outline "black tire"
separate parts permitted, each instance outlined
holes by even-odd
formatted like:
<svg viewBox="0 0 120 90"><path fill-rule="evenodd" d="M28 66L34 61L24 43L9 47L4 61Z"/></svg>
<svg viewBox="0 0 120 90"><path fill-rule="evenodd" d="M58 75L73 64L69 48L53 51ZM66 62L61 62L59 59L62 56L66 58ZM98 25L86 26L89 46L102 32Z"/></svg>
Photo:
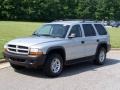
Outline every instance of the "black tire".
<svg viewBox="0 0 120 90"><path fill-rule="evenodd" d="M104 47L100 47L102 48L99 48L96 54L96 57L94 61L94 64L99 65L103 65L105 63L106 59L106 49ZM100 55L103 51L104 53L104 54L103 57L104 55L103 59L100 59ZM102 58L102 57L101 56L101 58Z"/></svg>
<svg viewBox="0 0 120 90"><path fill-rule="evenodd" d="M45 64L43 68L45 74L50 77L55 77L60 75L63 69L63 60L61 56L59 54L53 53L54 54L50 54L47 56ZM59 71L55 73L54 71L53 73L52 67L52 63L55 58L57 58L60 62L60 67Z"/></svg>
<svg viewBox="0 0 120 90"><path fill-rule="evenodd" d="M16 70L20 70L24 68L25 67L20 66L10 63L11 67L15 69Z"/></svg>

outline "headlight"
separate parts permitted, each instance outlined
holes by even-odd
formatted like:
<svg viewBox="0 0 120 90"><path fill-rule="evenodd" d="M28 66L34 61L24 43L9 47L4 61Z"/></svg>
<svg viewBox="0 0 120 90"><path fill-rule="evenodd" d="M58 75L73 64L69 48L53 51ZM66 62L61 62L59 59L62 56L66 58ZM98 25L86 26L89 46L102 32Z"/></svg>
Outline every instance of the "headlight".
<svg viewBox="0 0 120 90"><path fill-rule="evenodd" d="M4 45L4 51L7 51L7 45Z"/></svg>
<svg viewBox="0 0 120 90"><path fill-rule="evenodd" d="M35 55L33 56L42 55L43 54L42 50L41 50L37 48L31 48L30 51L30 55Z"/></svg>

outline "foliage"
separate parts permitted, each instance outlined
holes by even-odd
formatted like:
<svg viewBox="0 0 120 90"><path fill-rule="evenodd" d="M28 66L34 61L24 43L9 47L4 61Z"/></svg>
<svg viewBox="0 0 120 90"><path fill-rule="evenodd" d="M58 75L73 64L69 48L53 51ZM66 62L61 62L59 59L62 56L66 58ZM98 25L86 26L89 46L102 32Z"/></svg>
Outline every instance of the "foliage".
<svg viewBox="0 0 120 90"><path fill-rule="evenodd" d="M26 20L35 21L50 21L58 19L71 19L75 18L80 19L87 19L108 20L120 20L120 0L0 0L0 20L23 20L28 21Z"/></svg>

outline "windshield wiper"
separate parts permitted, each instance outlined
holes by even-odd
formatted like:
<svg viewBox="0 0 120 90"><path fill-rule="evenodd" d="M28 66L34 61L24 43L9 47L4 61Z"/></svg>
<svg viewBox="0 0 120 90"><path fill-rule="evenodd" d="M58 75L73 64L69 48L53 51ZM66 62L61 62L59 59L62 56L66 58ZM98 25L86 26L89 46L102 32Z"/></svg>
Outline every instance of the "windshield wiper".
<svg viewBox="0 0 120 90"><path fill-rule="evenodd" d="M40 34L40 36L52 36L49 34Z"/></svg>
<svg viewBox="0 0 120 90"><path fill-rule="evenodd" d="M48 34L42 34L39 36L49 36L54 38L57 37L49 34Z"/></svg>
<svg viewBox="0 0 120 90"><path fill-rule="evenodd" d="M37 36L41 37L40 36L40 35L35 33L31 34Z"/></svg>
<svg viewBox="0 0 120 90"><path fill-rule="evenodd" d="M42 36L46 36L56 38L57 37L61 38L58 36L47 34L38 34L34 33L31 35L40 36L38 37Z"/></svg>

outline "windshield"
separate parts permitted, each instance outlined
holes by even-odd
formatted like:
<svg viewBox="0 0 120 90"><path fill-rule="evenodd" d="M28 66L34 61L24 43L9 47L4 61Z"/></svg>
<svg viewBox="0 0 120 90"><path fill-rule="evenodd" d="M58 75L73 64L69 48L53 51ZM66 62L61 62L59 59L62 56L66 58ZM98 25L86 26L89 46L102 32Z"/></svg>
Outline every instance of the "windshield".
<svg viewBox="0 0 120 90"><path fill-rule="evenodd" d="M48 25L44 25L33 33L33 35L40 36L47 36L56 37L65 38L66 35L69 28L69 25L57 24L46 24Z"/></svg>

